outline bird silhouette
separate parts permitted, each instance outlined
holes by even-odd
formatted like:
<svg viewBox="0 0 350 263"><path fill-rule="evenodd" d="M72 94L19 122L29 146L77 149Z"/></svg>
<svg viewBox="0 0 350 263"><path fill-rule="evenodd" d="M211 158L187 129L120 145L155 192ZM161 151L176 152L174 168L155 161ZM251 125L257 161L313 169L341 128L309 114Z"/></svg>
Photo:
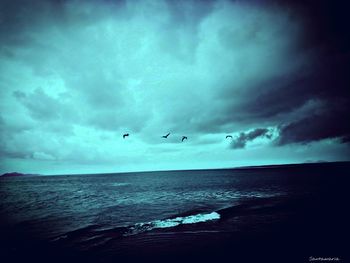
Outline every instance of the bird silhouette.
<svg viewBox="0 0 350 263"><path fill-rule="evenodd" d="M169 133L166 135L162 136L162 138L166 138L171 134Z"/></svg>
<svg viewBox="0 0 350 263"><path fill-rule="evenodd" d="M185 136L182 137L182 143L186 138L186 140L189 139Z"/></svg>
<svg viewBox="0 0 350 263"><path fill-rule="evenodd" d="M128 133L123 135L123 139L124 139L128 136L130 135Z"/></svg>
<svg viewBox="0 0 350 263"><path fill-rule="evenodd" d="M227 138L231 138L232 140L232 136L231 135L227 135L226 138L227 140Z"/></svg>

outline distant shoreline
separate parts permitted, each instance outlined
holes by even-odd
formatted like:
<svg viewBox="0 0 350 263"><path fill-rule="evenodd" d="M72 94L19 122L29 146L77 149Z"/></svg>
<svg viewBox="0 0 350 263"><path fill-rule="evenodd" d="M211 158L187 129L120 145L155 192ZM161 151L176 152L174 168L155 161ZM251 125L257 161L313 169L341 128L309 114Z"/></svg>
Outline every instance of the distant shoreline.
<svg viewBox="0 0 350 263"><path fill-rule="evenodd" d="M311 166L325 166L338 164L339 165L343 164L346 165L350 165L350 161L339 161L335 162L310 162L304 163L284 164L268 165L248 166L237 167L231 168L227 168L230 169L238 170L243 169L267 169L291 167Z"/></svg>
<svg viewBox="0 0 350 263"><path fill-rule="evenodd" d="M39 176L39 174L26 174L15 172L8 172L10 173L5 173L0 176L1 177L17 177L32 176Z"/></svg>

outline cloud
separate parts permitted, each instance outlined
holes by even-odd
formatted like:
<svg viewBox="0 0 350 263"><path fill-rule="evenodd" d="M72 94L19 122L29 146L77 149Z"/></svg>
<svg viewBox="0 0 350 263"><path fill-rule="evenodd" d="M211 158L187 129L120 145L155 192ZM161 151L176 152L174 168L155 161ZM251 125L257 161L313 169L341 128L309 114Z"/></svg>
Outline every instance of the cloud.
<svg viewBox="0 0 350 263"><path fill-rule="evenodd" d="M260 139L273 140L266 129L280 127L279 148L297 142L322 142L329 138L341 138L345 143L349 129L344 120L348 118L349 99L348 88L350 83L347 50L342 43L344 26L340 25L340 18L330 19L322 3L311 5L286 1L116 1L39 1L32 3L13 1L1 1L0 14L3 19L0 25L0 112L0 146L4 159L30 159L41 164L50 157L63 166L74 163L85 164L117 164L113 167L136 164L151 165L163 151L168 164L184 163L183 157L202 163L200 153L211 152L218 160L237 151L222 152L225 145L224 135L241 131L231 148L256 149L245 145L259 143ZM129 140L120 140L120 135L126 132L131 134ZM184 134L190 139L183 145L179 139ZM168 132L172 134L166 142L159 139ZM41 153L41 159L33 159L34 153ZM317 15L313 15L311 6L315 7Z"/></svg>
<svg viewBox="0 0 350 263"><path fill-rule="evenodd" d="M51 155L44 152L34 152L33 155L33 159L44 160L55 160L55 157Z"/></svg>
<svg viewBox="0 0 350 263"><path fill-rule="evenodd" d="M29 36L32 40L11 49L17 59L29 66L38 77L54 77L62 80L62 89L72 96L73 107L79 107L82 118L78 123L106 130L130 129L138 133L146 127L156 129L157 122L151 122L158 115L163 125L173 129L193 133L219 132L226 127L240 122L244 115L242 111L249 112L261 112L253 109L251 94L267 82L274 82L283 75L296 73L309 58L292 46L297 43L301 26L286 12L284 16L275 14L273 9L252 4L238 4L227 1L210 1L206 2L188 1L177 3L170 1L160 1L152 5L142 2L136 5L131 2L116 6L108 3L78 2L69 4L64 2L52 4L43 4L44 12L39 15L31 6L21 5L27 17L36 15L31 27L10 20L17 35ZM39 109L40 102L32 112L37 117L49 117L49 112L40 115ZM57 7L60 12L51 18L51 12ZM285 64L284 61L293 57L296 62ZM41 87L45 94L49 94L47 85ZM150 13L154 14L146 19L144 15ZM51 111L53 119L56 111ZM239 90L240 96L234 95ZM264 91L269 94L270 88ZM278 107L272 114L278 112ZM243 13L250 13L248 17Z"/></svg>
<svg viewBox="0 0 350 263"><path fill-rule="evenodd" d="M345 143L349 142L350 130L350 124L346 120L350 118L349 114L346 115L342 112L326 112L321 115L313 115L280 127L278 142L279 145L283 145L293 143L301 143L306 144L311 142L318 141L330 138L341 138L340 142Z"/></svg>
<svg viewBox="0 0 350 263"><path fill-rule="evenodd" d="M25 93L17 90L13 92L14 97L20 101L25 107L29 112L33 119L35 119L43 121L47 121L56 120L60 118L66 118L69 116L62 116L63 111L64 113L65 108L63 104L57 100L46 94L41 88L36 88L34 92L28 95Z"/></svg>
<svg viewBox="0 0 350 263"><path fill-rule="evenodd" d="M230 143L231 148L236 149L245 148L246 144L251 141L253 141L257 138L261 137L265 137L269 139L271 139L272 135L270 132L270 130L266 128L257 128L251 131L243 132L242 131L239 135L232 139L231 145Z"/></svg>

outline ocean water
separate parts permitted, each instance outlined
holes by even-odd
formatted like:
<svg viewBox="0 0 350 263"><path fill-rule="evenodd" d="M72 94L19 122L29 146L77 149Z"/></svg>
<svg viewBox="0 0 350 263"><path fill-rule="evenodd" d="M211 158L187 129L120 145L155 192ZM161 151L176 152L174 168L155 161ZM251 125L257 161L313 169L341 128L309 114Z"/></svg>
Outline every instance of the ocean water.
<svg viewBox="0 0 350 263"><path fill-rule="evenodd" d="M108 255L112 258L146 250L150 253L177 251L173 246L175 241L180 250L195 242L205 244L211 240L228 244L230 237L247 233L263 233L268 229L298 215L310 217L308 208L298 204L312 203L310 207L319 207L321 202L335 199L343 188L347 179L348 163L320 164L263 168L153 172L110 174L42 176L32 176L0 178L0 229L3 234L2 242L8 243L6 249L23 249L22 238L26 242L33 240L66 250ZM296 205L289 205L294 200L302 200Z"/></svg>

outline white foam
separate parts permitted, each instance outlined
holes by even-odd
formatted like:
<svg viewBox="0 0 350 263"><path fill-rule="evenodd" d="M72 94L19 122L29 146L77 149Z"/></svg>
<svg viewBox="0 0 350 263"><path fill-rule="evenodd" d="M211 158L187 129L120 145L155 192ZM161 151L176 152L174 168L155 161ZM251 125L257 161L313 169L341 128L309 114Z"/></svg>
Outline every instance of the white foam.
<svg viewBox="0 0 350 263"><path fill-rule="evenodd" d="M110 185L113 186L117 186L115 187L121 186L125 186L130 184L128 183L114 183Z"/></svg>
<svg viewBox="0 0 350 263"><path fill-rule="evenodd" d="M166 228L173 227L177 226L181 224L181 222L180 220L172 219L169 219L165 220L159 220L152 222L153 227L151 228Z"/></svg>
<svg viewBox="0 0 350 263"><path fill-rule="evenodd" d="M193 215L185 217L178 217L171 219L162 220L158 220L151 222L151 225L155 228L164 228L173 227L182 224L191 224L203 222L220 219L220 215L216 212L212 212L212 213L205 214L201 214Z"/></svg>
<svg viewBox="0 0 350 263"><path fill-rule="evenodd" d="M182 223L185 224L189 224L203 222L207 221L220 219L220 214L219 214L216 212L211 212L213 213L205 214L201 214L190 216L184 218Z"/></svg>
<svg viewBox="0 0 350 263"><path fill-rule="evenodd" d="M135 224L135 226L130 229L132 231L128 233L128 235L133 234L135 234L147 231L158 228L169 228L184 224L192 224L210 221L220 219L220 215L216 212L211 212L213 213L201 214L192 215L185 217L178 217L170 219L161 220L157 220L145 223L141 223Z"/></svg>
<svg viewBox="0 0 350 263"><path fill-rule="evenodd" d="M140 230L151 230L155 228L165 228L172 227L180 225L188 224L192 224L204 222L214 220L220 219L220 215L215 212L211 212L213 213L204 214L200 214L182 217L181 216L174 218L162 220L157 220L146 223L139 223L135 225L135 229L136 228Z"/></svg>

